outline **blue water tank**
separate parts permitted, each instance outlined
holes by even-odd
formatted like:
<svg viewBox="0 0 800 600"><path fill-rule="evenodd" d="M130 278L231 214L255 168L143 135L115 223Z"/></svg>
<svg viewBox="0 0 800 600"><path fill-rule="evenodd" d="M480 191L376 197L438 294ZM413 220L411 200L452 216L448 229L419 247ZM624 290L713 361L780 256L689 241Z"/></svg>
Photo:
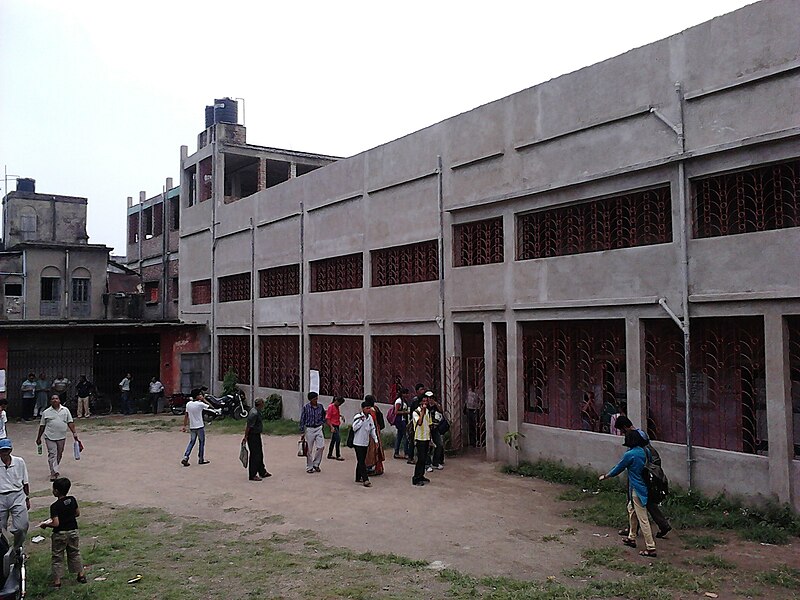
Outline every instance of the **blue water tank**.
<svg viewBox="0 0 800 600"><path fill-rule="evenodd" d="M214 124L214 106L205 106L205 127L206 129L210 127Z"/></svg>
<svg viewBox="0 0 800 600"><path fill-rule="evenodd" d="M29 178L18 178L17 181L16 190L19 192L28 192L35 193L35 179Z"/></svg>
<svg viewBox="0 0 800 600"><path fill-rule="evenodd" d="M214 108L214 123L238 123L238 102L228 97L221 99L215 99Z"/></svg>

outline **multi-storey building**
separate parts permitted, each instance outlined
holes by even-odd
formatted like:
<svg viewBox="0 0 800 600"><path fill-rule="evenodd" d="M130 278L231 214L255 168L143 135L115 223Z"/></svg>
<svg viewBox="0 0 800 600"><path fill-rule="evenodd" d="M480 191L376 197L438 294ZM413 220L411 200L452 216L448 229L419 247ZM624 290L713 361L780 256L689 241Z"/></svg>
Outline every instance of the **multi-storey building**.
<svg viewBox="0 0 800 600"><path fill-rule="evenodd" d="M560 77L272 187L259 185L269 173L256 158L231 157L221 134L190 157L182 148L180 251L193 260L180 268L180 318L209 324L212 374L218 380L232 367L256 395L280 391L288 415L297 417L312 369L319 371L321 394L358 399L366 392L390 402L395 386L422 382L444 395L453 422L453 445L463 444L462 408L466 389L473 386L484 404L486 454L490 460L550 458L605 469L620 455L620 438L607 432L609 415L624 411L651 434L673 482L706 490L768 496L800 506L800 105L798 101L800 5L792 0L766 0L606 61ZM504 433L523 433L519 452L503 444ZM257 185L237 186L236 177L244 170Z"/></svg>

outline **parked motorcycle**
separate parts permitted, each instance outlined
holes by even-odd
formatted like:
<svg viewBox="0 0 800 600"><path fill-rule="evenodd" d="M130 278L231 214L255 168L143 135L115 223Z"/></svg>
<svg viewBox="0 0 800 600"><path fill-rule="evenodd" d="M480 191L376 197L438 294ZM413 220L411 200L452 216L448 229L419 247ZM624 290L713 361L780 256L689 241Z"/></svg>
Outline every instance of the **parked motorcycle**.
<svg viewBox="0 0 800 600"><path fill-rule="evenodd" d="M8 541L4 535L0 532L0 559L2 563L0 566L0 600L17 600L25 597L26 589L26 569L25 562L26 558L21 549L14 548Z"/></svg>
<svg viewBox="0 0 800 600"><path fill-rule="evenodd" d="M237 389L233 394L229 394L219 397L206 393L205 398L211 407L218 413L217 417L211 417L210 421L216 418L223 418L229 415L236 419L246 418L249 410L245 402L244 393ZM206 412L212 411L204 411L204 418Z"/></svg>

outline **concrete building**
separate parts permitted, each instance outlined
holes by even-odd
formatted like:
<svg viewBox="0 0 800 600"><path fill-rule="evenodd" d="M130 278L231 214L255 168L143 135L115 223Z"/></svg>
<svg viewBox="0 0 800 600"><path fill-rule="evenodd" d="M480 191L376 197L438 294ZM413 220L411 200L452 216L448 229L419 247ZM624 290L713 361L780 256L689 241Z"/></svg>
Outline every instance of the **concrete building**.
<svg viewBox="0 0 800 600"><path fill-rule="evenodd" d="M552 458L604 470L620 456L620 438L607 432L611 415L623 411L650 431L673 482L708 492L722 491L800 504L800 105L797 101L800 78L800 4L791 0L765 0L659 41L506 97L386 144L270 187L270 172L219 124L192 157L182 148L180 253L193 259L180 269L180 319L208 325L211 338L211 372L218 381L232 367L256 395L280 391L287 414L297 418L311 369L320 371L321 393L357 399L367 392L389 402L396 386L423 382L443 395L454 424L453 446L463 445L467 427L461 420L465 391L473 386L484 405L479 427L489 460ZM524 433L519 452L504 445L504 433Z"/></svg>

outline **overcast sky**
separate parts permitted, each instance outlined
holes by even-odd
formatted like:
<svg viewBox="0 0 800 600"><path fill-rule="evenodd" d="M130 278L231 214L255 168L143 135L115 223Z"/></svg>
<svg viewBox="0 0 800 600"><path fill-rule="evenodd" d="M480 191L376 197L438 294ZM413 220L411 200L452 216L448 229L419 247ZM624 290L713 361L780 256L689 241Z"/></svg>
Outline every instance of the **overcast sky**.
<svg viewBox="0 0 800 600"><path fill-rule="evenodd" d="M244 97L248 143L342 156L349 156L509 94L667 36L750 3L746 0L672 0L667 3L647 3L637 0L481 1L313 1L167 0L130 2L65 0L0 0L0 164L12 175L36 178L38 192L88 197L89 243L105 243L124 255L126 198L145 190L148 198L160 192L168 176L179 182L179 147L196 150L196 136L204 127L204 107L218 97Z"/></svg>

